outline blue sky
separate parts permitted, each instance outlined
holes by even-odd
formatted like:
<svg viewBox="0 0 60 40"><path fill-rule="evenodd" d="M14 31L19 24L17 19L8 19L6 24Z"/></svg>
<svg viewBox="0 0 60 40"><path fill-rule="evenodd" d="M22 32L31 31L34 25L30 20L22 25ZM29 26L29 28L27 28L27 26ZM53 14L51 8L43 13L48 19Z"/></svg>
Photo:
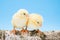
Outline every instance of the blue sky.
<svg viewBox="0 0 60 40"><path fill-rule="evenodd" d="M13 27L11 23L11 20L14 13L18 10L23 8L24 9L28 10L30 14L31 13L38 13L42 15L44 20L43 25L40 29L40 30L45 31L58 30L60 30L60 0L0 0L0 29L9 30L11 30Z"/></svg>

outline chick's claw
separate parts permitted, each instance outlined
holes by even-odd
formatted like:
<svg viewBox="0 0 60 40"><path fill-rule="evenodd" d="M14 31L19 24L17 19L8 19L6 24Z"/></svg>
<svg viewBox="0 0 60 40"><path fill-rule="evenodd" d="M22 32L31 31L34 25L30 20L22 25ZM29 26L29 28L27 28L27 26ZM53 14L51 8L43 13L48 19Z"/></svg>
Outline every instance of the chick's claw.
<svg viewBox="0 0 60 40"><path fill-rule="evenodd" d="M11 33L12 34L16 35L16 30L12 30Z"/></svg>

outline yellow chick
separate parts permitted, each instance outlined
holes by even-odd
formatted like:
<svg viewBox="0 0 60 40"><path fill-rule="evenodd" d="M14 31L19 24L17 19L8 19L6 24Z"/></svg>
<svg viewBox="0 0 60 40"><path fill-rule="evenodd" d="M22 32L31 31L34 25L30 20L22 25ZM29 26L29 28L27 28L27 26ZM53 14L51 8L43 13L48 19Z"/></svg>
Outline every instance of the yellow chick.
<svg viewBox="0 0 60 40"><path fill-rule="evenodd" d="M42 16L37 14L38 13L33 13L29 15L28 27L28 29L31 29L29 30L34 29L35 30L40 28L42 26L43 20Z"/></svg>
<svg viewBox="0 0 60 40"><path fill-rule="evenodd" d="M13 15L12 20L12 24L14 28L12 31L15 35L16 31L15 27L16 28L22 28L22 30L25 26L26 28L26 24L28 20L28 11L24 9L21 9L19 10Z"/></svg>
<svg viewBox="0 0 60 40"><path fill-rule="evenodd" d="M29 30L36 30L37 35L39 35L43 34L39 29L42 25L43 21L43 17L42 16L37 14L38 13L33 13L29 15L28 25L27 25Z"/></svg>

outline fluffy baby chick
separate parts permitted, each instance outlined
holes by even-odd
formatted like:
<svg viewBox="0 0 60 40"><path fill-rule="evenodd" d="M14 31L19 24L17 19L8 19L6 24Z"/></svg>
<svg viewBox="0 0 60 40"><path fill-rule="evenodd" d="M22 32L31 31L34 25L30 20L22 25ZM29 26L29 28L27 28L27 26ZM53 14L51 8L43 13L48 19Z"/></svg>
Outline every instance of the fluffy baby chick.
<svg viewBox="0 0 60 40"><path fill-rule="evenodd" d="M43 20L42 16L35 13L33 13L29 15L28 27L28 29L32 30L30 29L32 29L36 30L37 33L41 33L42 32L36 29L38 29L42 26Z"/></svg>
<svg viewBox="0 0 60 40"><path fill-rule="evenodd" d="M11 31L15 34L16 33L16 29L14 28L20 28L24 29L25 25L26 26L28 19L28 11L24 9L21 9L19 10L13 15L12 20L12 24L14 29Z"/></svg>
<svg viewBox="0 0 60 40"><path fill-rule="evenodd" d="M43 20L42 16L35 13L36 14L32 13L34 14L30 14L29 17L28 28L38 29L39 28L42 26Z"/></svg>

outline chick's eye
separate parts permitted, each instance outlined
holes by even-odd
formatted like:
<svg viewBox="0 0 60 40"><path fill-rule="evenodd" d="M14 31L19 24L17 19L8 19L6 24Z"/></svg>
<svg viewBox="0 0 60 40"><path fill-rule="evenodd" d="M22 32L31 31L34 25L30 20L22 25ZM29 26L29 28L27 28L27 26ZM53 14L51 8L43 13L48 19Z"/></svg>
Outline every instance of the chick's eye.
<svg viewBox="0 0 60 40"><path fill-rule="evenodd" d="M24 15L26 14L24 13L23 13Z"/></svg>
<svg viewBox="0 0 60 40"><path fill-rule="evenodd" d="M40 23L38 22L37 22L38 24Z"/></svg>

